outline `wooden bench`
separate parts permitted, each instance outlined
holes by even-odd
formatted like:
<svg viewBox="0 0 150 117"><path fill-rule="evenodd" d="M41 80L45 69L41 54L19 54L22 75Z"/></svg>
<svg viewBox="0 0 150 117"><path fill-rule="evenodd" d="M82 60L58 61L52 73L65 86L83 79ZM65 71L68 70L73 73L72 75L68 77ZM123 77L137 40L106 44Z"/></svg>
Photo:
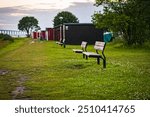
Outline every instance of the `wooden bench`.
<svg viewBox="0 0 150 117"><path fill-rule="evenodd" d="M88 59L88 57L97 58L97 64L100 64L100 59L103 59L103 68L106 68L106 58L104 54L104 51L106 43L104 42L96 41L94 47L94 48L96 51L96 53L92 52L83 52L83 56L87 57L85 58ZM101 54L100 54L97 52L101 51Z"/></svg>
<svg viewBox="0 0 150 117"><path fill-rule="evenodd" d="M83 49L73 49L73 52L77 53L81 53L85 51L86 53L87 49L86 51L87 46L87 42L83 41L82 40L81 47Z"/></svg>
<svg viewBox="0 0 150 117"><path fill-rule="evenodd" d="M63 46L65 48L66 47L65 43L65 39L60 40L62 41L57 41L56 44Z"/></svg>

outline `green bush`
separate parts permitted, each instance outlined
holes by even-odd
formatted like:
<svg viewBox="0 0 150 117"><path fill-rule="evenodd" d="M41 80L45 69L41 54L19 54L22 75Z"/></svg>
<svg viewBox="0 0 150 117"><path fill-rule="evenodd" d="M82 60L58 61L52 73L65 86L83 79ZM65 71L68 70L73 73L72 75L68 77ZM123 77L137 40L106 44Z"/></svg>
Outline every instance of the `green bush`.
<svg viewBox="0 0 150 117"><path fill-rule="evenodd" d="M3 41L7 40L13 42L14 40L10 35L1 33L0 36L0 40L5 40Z"/></svg>

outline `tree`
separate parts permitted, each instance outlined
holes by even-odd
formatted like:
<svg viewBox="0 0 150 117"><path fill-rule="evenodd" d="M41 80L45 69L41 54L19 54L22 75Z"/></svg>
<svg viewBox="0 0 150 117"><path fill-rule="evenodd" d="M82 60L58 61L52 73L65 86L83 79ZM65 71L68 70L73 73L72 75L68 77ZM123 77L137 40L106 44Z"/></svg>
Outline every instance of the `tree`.
<svg viewBox="0 0 150 117"><path fill-rule="evenodd" d="M54 26L55 26L65 23L79 23L79 21L77 17L70 12L66 11L61 11L63 12L59 12L54 18L53 23L54 21Z"/></svg>
<svg viewBox="0 0 150 117"><path fill-rule="evenodd" d="M33 29L38 30L41 28L38 26L38 20L36 18L27 16L25 17L24 17L19 21L18 25L18 29L22 31L26 31L27 33L27 37L30 37L30 31L31 33Z"/></svg>
<svg viewBox="0 0 150 117"><path fill-rule="evenodd" d="M128 45L139 44L143 44L145 40L145 39L149 39L148 34L150 31L150 22L149 24L150 19L148 10L146 10L150 5L150 1L132 0L96 0L96 4L97 6L102 5L104 5L104 13L95 13L93 16L93 22L97 27L106 29L111 30L120 34L124 37L123 38Z"/></svg>

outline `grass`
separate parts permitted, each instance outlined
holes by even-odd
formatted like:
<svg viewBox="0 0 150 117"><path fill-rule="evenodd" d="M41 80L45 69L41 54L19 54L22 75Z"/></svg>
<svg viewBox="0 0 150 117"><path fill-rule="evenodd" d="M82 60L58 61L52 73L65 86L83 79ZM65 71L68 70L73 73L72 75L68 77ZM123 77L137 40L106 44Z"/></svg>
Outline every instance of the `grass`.
<svg viewBox="0 0 150 117"><path fill-rule="evenodd" d="M76 54L72 52L72 48L79 48L81 46L69 45L65 48L60 47L52 41L47 43L46 41L33 43L31 44L31 39L22 39L10 44L0 50L0 69L8 72L0 76L0 99L12 99L12 91L21 84L18 81L23 77L26 79L21 83L25 88L24 93L17 95L17 99L52 99L50 100L59 99L59 100L66 99L79 99L104 100L113 99L122 100L150 99L150 49L148 48L124 48L119 45L121 44L114 43L116 44L111 43L106 46L105 54L107 58L107 68L103 70L102 64L97 66L95 58L89 58L89 60L83 59L81 54ZM89 44L88 51L94 51L93 46Z"/></svg>
<svg viewBox="0 0 150 117"><path fill-rule="evenodd" d="M11 43L13 42L7 41L0 40L0 49L5 47Z"/></svg>

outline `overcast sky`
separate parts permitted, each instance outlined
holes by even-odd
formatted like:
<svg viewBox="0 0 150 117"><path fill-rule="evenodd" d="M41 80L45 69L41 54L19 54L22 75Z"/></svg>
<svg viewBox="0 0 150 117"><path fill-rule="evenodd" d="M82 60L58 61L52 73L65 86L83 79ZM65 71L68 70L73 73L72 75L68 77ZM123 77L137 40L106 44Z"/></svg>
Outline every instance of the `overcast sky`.
<svg viewBox="0 0 150 117"><path fill-rule="evenodd" d="M95 0L0 0L0 29L6 29L13 30L17 30L17 25L20 19L25 16L33 16L39 21L39 25L42 29L43 30L47 27L53 27L53 20L54 18L57 14L58 13L62 11L69 11L73 13L79 20L80 23L90 23L91 21L91 15L93 15L94 11L98 11L102 9L101 8L97 8L93 5L95 2Z"/></svg>

